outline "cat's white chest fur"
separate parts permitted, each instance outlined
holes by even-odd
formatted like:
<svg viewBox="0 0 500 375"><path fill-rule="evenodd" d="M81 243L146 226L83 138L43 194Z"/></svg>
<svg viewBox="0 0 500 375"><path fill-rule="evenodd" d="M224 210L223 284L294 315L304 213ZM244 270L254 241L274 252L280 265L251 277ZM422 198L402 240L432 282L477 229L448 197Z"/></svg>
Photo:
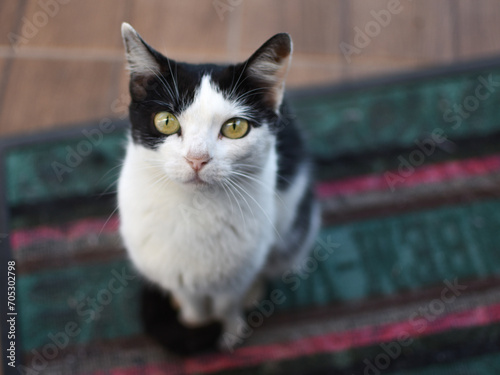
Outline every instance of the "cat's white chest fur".
<svg viewBox="0 0 500 375"><path fill-rule="evenodd" d="M176 182L163 180L158 169L148 163L149 151L130 142L119 183L119 203L121 215L121 234L132 261L143 275L169 290L183 289L200 294L212 294L217 291L244 290L262 266L275 239L275 202L274 187L276 159L275 153L271 152L261 175L261 182L245 184L240 191L230 191L220 186L201 189L190 186L183 186Z"/></svg>

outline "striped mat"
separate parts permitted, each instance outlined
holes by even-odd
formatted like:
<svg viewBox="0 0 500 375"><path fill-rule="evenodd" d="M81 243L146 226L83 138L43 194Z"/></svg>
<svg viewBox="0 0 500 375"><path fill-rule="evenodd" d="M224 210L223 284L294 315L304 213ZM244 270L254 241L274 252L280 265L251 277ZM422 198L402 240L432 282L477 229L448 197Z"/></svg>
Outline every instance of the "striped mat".
<svg viewBox="0 0 500 375"><path fill-rule="evenodd" d="M317 162L317 194L323 206L323 227L305 264L286 271L281 278L269 283L267 295L246 314L245 342L231 353L210 352L183 358L167 352L146 335L140 321L140 294L144 284L127 260L119 239L114 190L126 135L122 121L105 119L89 127L27 139L8 140L2 143L0 165L4 210L0 241L3 259L16 261L16 323L17 373L28 374L363 374L433 374L500 374L500 62L492 62L364 84L358 87L320 90L290 95L294 112L286 114L298 119L309 135L308 142ZM5 370L10 369L3 356Z"/></svg>

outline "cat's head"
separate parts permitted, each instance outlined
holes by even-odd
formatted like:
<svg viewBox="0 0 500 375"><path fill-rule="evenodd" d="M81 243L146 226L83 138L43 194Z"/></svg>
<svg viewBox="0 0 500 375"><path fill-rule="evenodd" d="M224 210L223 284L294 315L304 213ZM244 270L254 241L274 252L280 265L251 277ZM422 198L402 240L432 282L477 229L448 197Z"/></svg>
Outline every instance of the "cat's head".
<svg viewBox="0 0 500 375"><path fill-rule="evenodd" d="M277 34L266 42L246 62L230 65L201 64L197 65L177 62L164 56L149 46L129 24L123 23L122 32L130 74L130 118L132 125L132 140L137 146L142 148L149 161L159 167L169 180L189 186L201 186L205 184L220 184L239 173L256 173L261 171L272 155L279 121L285 81L292 50L292 43L288 34Z"/></svg>

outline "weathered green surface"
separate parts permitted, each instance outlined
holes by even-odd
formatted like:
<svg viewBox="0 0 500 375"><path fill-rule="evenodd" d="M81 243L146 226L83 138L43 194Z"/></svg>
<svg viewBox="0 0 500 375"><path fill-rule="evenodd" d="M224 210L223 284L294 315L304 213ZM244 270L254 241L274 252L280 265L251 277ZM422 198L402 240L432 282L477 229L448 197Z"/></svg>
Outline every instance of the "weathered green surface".
<svg viewBox="0 0 500 375"><path fill-rule="evenodd" d="M331 95L326 95L298 100L293 103L293 109L309 135L311 148L317 156L330 157L348 153L359 153L387 148L414 146L414 141L428 136L438 129L448 138L455 139L486 135L500 131L500 69L480 71L473 73L388 86Z"/></svg>
<svg viewBox="0 0 500 375"><path fill-rule="evenodd" d="M287 308L317 304L322 305L337 301L353 300L376 296L393 294L442 284L446 280L461 280L482 278L500 274L500 200L475 202L471 205L446 207L369 220L324 228L314 246L319 250L311 252L310 259L305 266L286 272L280 282L273 283L271 290L276 288L285 292L286 302L277 307ZM326 256L328 249L332 254Z"/></svg>
<svg viewBox="0 0 500 375"><path fill-rule="evenodd" d="M41 348L53 341L51 337L59 337L65 333L68 339L68 346L100 339L109 339L139 334L142 330L140 325L139 310L141 279L132 271L128 262L124 260L95 264L87 264L32 273L18 277L17 295L19 308L22 312L19 316L21 341L26 351L36 348ZM76 335L68 336L67 329Z"/></svg>

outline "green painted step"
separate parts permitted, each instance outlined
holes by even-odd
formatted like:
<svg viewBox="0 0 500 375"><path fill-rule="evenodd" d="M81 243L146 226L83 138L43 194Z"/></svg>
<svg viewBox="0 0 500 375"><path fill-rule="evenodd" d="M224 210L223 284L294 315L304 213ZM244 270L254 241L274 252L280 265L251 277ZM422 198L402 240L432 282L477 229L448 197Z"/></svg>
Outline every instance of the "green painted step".
<svg viewBox="0 0 500 375"><path fill-rule="evenodd" d="M285 309L311 305L323 305L336 301L345 301L392 294L442 284L444 280L485 278L494 275L500 275L500 200L490 200L467 205L442 207L438 209L421 211L328 227L323 229L309 258L305 265L285 272L280 280L271 284L270 290L277 289L283 291L287 300L276 308ZM328 248L333 252L328 255Z"/></svg>
<svg viewBox="0 0 500 375"><path fill-rule="evenodd" d="M307 96L294 100L291 107L309 136L310 149L315 151L316 156L329 158L348 153L361 153L389 147L413 147L415 141L431 134L437 129L449 139L461 139L473 136L483 136L500 131L500 67L471 72L397 83L345 92Z"/></svg>
<svg viewBox="0 0 500 375"><path fill-rule="evenodd" d="M138 334L142 332L139 316L139 294L142 283L139 277L134 273L126 259L107 263L85 264L54 270L50 269L31 274L18 276L18 297L20 332L23 350L28 351L54 343L53 336L65 342L60 335L68 337L67 345L81 344L98 339L111 339Z"/></svg>
<svg viewBox="0 0 500 375"><path fill-rule="evenodd" d="M7 202L11 206L68 198L69 197L94 195L104 191L115 182L119 172L118 168L123 158L126 141L124 129L117 129L112 133L106 134L100 142L92 143L83 133L78 137L56 142L51 142L22 146L8 151L5 159L6 175ZM111 191L117 189L111 187Z"/></svg>

